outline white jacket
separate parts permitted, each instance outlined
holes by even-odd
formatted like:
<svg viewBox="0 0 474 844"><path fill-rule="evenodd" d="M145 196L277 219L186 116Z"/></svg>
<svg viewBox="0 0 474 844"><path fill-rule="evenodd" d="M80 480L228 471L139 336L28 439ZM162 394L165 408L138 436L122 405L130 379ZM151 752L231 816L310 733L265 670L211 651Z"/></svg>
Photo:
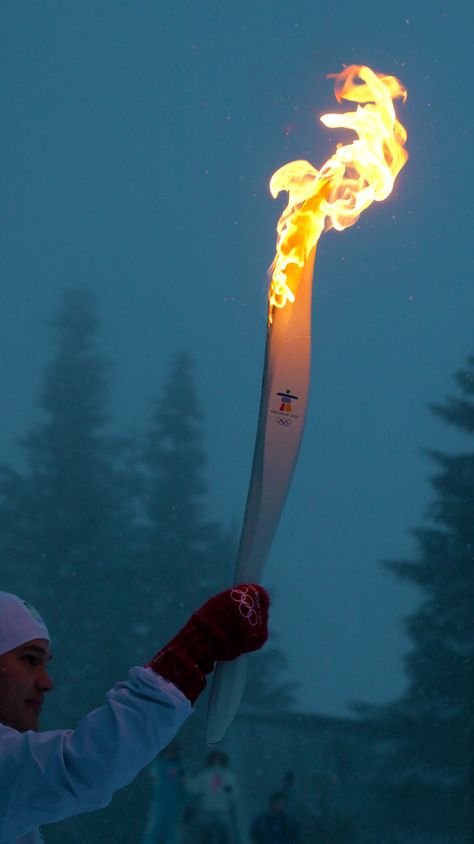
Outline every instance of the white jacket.
<svg viewBox="0 0 474 844"><path fill-rule="evenodd" d="M191 704L181 691L148 668L132 668L126 682L118 683L107 695L107 703L84 717L75 730L21 733L0 723L0 844L41 844L39 826L104 807L109 804L115 791L127 785L171 740L192 710Z"/></svg>

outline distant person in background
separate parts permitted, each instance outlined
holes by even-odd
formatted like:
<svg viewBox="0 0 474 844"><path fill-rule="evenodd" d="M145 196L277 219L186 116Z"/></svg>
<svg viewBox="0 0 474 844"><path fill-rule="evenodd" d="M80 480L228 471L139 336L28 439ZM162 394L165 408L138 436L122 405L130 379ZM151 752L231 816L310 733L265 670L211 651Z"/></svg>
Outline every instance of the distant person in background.
<svg viewBox="0 0 474 844"><path fill-rule="evenodd" d="M189 780L188 789L197 799L197 831L196 844L238 844L239 839L237 809L238 787L235 776L229 767L229 760L227 754L221 751L216 750L209 753L202 771L195 777Z"/></svg>
<svg viewBox="0 0 474 844"><path fill-rule="evenodd" d="M180 840L180 828L184 805L185 791L183 779L184 774L180 761L179 749L175 742L164 750L154 761L150 766L149 770L152 781L152 791L148 819L143 839L143 844L177 844Z"/></svg>
<svg viewBox="0 0 474 844"><path fill-rule="evenodd" d="M293 816L288 813L287 808L287 799L286 794L282 791L278 791L271 796L268 809L257 817L251 829L251 839L254 844L300 844L298 825Z"/></svg>
<svg viewBox="0 0 474 844"><path fill-rule="evenodd" d="M308 799L308 795L301 786L297 790L296 781L296 776L294 770L286 770L281 781L281 787L275 790L284 792L286 799L286 811L296 822L298 828L300 840L308 843L320 842L320 838L317 834L316 821L316 817L314 807ZM305 799L301 799L302 795Z"/></svg>

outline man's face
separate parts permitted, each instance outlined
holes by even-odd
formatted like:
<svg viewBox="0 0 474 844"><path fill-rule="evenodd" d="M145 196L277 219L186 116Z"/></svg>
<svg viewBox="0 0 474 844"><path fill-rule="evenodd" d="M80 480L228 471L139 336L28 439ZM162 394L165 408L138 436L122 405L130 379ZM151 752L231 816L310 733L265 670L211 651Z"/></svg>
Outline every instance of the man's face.
<svg viewBox="0 0 474 844"><path fill-rule="evenodd" d="M39 731L39 719L43 703L44 694L53 688L53 683L47 672L47 664L51 657L48 641L43 639L35 639L12 650L0 656L0 722L21 732L29 730Z"/></svg>

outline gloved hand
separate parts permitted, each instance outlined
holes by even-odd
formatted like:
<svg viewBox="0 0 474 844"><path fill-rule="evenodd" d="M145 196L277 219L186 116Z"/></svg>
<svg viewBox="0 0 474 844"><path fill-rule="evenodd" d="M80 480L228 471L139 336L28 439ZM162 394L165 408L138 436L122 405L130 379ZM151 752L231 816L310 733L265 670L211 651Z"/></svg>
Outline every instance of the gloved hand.
<svg viewBox="0 0 474 844"><path fill-rule="evenodd" d="M216 660L231 660L243 653L260 649L269 636L267 628L269 601L268 593L260 585L244 584L220 593L210 599L192 615L188 622L179 632L147 665L179 688L193 704L206 685L205 675L212 671Z"/></svg>

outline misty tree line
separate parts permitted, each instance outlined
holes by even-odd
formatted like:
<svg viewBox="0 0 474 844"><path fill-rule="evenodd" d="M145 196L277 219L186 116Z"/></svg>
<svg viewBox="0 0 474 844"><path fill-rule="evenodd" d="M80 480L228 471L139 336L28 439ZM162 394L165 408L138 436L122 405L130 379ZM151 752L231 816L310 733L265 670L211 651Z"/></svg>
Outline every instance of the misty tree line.
<svg viewBox="0 0 474 844"><path fill-rule="evenodd" d="M50 727L69 727L102 700L104 691L125 674L130 665L143 663L168 639L201 601L230 582L237 542L226 527L207 518L203 421L194 385L192 359L182 353L175 358L166 384L157 386L155 407L144 438L111 436L107 407L110 366L97 351L98 321L93 299L86 289L67 291L52 323L54 351L45 371L40 398L42 417L22 442L26 467L21 471L5 465L0 468L0 588L18 593L39 606L53 635L55 673L62 679L48 706ZM417 552L415 560L386 563L388 570L420 588L420 603L406 624L412 646L406 658L408 689L401 698L382 707L362 707L359 716L372 729L374 754L367 760L373 774L366 805L360 807L359 830L350 841L391 844L421 841L474 844L474 452L456 454L428 453L437 470L432 478L433 499L425 525L416 530ZM129 842L146 809L146 782L144 778L120 795L111 811L67 822L67 842L115 840ZM292 708L291 689L284 679L284 656L273 646L254 658L246 703L263 711ZM457 394L431 410L468 435L474 434L474 355L456 376ZM183 746L191 756L202 739L202 724L192 718ZM48 841L64 841L61 824L48 829Z"/></svg>

